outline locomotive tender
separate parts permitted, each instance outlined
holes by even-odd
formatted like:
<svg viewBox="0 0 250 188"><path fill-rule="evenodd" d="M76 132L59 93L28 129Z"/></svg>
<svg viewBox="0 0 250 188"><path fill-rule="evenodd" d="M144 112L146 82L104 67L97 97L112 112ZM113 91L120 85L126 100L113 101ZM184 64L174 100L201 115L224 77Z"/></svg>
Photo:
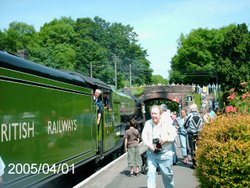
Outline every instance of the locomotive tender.
<svg viewBox="0 0 250 188"><path fill-rule="evenodd" d="M3 176L4 187L28 187L36 185L43 185L67 173L74 173L75 169L91 161L96 161L100 160L107 155L119 149L123 148L123 136L125 129L128 120L136 115L141 119L141 104L133 97L114 90L108 85L100 80L88 77L75 73L56 70L15 56L5 52L0 51L0 132L0 155L5 165L5 172ZM99 130L96 124L96 112L97 108L93 96L93 91L98 88L102 90L103 103L109 102L109 106L104 109Z"/></svg>

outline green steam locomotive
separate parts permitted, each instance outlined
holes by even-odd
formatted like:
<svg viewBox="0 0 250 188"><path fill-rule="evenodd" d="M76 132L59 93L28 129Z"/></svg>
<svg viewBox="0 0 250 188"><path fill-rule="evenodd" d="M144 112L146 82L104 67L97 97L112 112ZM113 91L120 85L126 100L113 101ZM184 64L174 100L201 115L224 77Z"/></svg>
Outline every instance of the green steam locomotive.
<svg viewBox="0 0 250 188"><path fill-rule="evenodd" d="M100 160L109 154L123 148L123 136L128 120L136 116L138 120L142 121L141 103L134 97L115 90L105 83L100 80L84 76L76 73L56 70L39 64L34 63L11 54L0 51L0 58L0 155L5 166L4 173L2 177L4 187L31 187L35 185L43 185L67 173L74 173L76 169L90 161L96 161ZM96 123L97 109L93 96L93 92L99 88L102 92L103 104L109 103L109 106L104 107L102 118L99 128Z"/></svg>

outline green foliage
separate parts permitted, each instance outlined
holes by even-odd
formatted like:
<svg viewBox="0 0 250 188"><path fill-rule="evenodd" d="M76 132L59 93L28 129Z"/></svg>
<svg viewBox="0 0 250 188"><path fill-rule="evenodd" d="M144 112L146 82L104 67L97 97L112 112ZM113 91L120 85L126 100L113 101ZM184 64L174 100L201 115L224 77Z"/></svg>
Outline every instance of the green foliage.
<svg viewBox="0 0 250 188"><path fill-rule="evenodd" d="M161 75L152 75L152 84L157 84L155 85L160 84L167 85L168 84L168 80L163 78Z"/></svg>
<svg viewBox="0 0 250 188"><path fill-rule="evenodd" d="M30 59L37 63L44 64L44 65L58 69L71 70L69 71L75 70L76 64L76 52L74 44L76 35L74 31L74 21L69 18L62 17L61 19L55 19L48 23L44 24L39 33L38 33L33 37L33 41L29 47Z"/></svg>
<svg viewBox="0 0 250 188"><path fill-rule="evenodd" d="M63 17L60 19L55 19L50 22L43 25L39 32L35 32L34 27L20 22L11 22L8 29L0 33L0 46L1 50L9 51L14 53L21 49L26 49L29 54L30 60L53 68L71 70L90 76L98 78L111 85L115 84L114 78L115 73L114 68L115 62L117 65L117 72L118 88L122 88L129 82L130 74L129 68L131 65L132 84L135 85L147 84L151 83L152 68L150 70L150 63L146 58L148 53L136 42L137 35L131 26L118 23L110 23L96 16L93 20L89 18L78 18L75 22L72 18Z"/></svg>
<svg viewBox="0 0 250 188"><path fill-rule="evenodd" d="M241 81L248 80L250 67L250 55L249 57L250 49L250 32L249 32L246 24L241 24L239 25L230 25L226 27L218 29L202 29L192 30L187 36L181 35L178 44L178 49L177 54L173 57L171 61L170 82L179 83L190 84L192 83L206 85L210 83L216 83L217 80L221 83L223 88L228 87L228 88L237 86Z"/></svg>
<svg viewBox="0 0 250 188"><path fill-rule="evenodd" d="M215 35L216 36L218 32L215 30L210 31L206 29L198 29L193 31L185 38L182 34L179 42L179 46L177 54L172 59L171 65L172 69L170 76L170 82L181 83L186 83L207 84L213 80L213 69L215 61L211 51L212 45L215 45L213 40ZM202 79L197 79L198 77L202 77Z"/></svg>
<svg viewBox="0 0 250 188"><path fill-rule="evenodd" d="M200 136L198 143L198 148L196 153L197 161L198 165L196 170L198 178L201 184L201 188L222 187L233 187L238 188L249 187L250 183L250 123L250 115L231 115L227 116L223 115L225 116L220 116L215 120L208 124L206 124Z"/></svg>
<svg viewBox="0 0 250 188"><path fill-rule="evenodd" d="M217 120L206 125L202 132L200 140L198 144L197 158L198 160L197 175L201 183L201 187L249 187L250 183L250 117L250 99L249 86L248 82L242 82L241 85L231 89L228 92L224 93L224 97L227 101L225 105L229 105L226 108L227 115L221 116Z"/></svg>
<svg viewBox="0 0 250 188"><path fill-rule="evenodd" d="M144 92L144 87L135 87L131 88L131 94L138 97Z"/></svg>
<svg viewBox="0 0 250 188"><path fill-rule="evenodd" d="M5 32L1 32L0 38L0 45L2 50L8 51L14 53L18 51L20 49L28 49L29 45L32 41L32 38L35 34L36 33L34 27L25 23L21 22L13 22L9 24L9 29L4 31Z"/></svg>
<svg viewBox="0 0 250 188"><path fill-rule="evenodd" d="M5 42L8 41L6 39L7 35L4 31L3 33L0 29L0 48L1 50L6 49L7 49Z"/></svg>
<svg viewBox="0 0 250 188"><path fill-rule="evenodd" d="M249 79L250 73L249 75L250 65L250 47L249 49L250 43L250 32L249 32L246 24L240 24L242 25L238 25L231 30L228 31L225 35L224 41L222 42L219 59L218 63L217 70L220 76L220 82L224 84L227 88L228 89L231 87L237 87L240 83Z"/></svg>

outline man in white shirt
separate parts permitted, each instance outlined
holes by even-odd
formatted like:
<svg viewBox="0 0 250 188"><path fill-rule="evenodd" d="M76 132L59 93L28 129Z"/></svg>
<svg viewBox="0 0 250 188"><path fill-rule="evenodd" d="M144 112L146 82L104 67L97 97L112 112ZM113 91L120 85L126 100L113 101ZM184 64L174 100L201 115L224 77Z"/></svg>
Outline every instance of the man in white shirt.
<svg viewBox="0 0 250 188"><path fill-rule="evenodd" d="M156 169L159 165L160 170L162 171L162 175L164 186L168 188L174 188L174 182L172 166L173 162L173 153L171 144L175 139L177 135L176 130L172 125L161 120L161 108L157 105L152 106L150 111L151 115L151 119L146 122L142 134L142 138L145 144L148 148L147 152L148 168L148 174L147 172L148 177L147 184L148 188L156 188Z"/></svg>

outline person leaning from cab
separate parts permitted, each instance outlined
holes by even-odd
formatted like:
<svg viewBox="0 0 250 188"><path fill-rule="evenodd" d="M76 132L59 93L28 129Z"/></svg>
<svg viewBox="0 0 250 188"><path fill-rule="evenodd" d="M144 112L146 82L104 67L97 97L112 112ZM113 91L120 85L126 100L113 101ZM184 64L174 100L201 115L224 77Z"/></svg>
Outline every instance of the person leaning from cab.
<svg viewBox="0 0 250 188"><path fill-rule="evenodd" d="M95 105L96 103L97 109L97 125L100 125L101 118L103 111L103 103L101 97L102 91L100 89L96 89L94 95Z"/></svg>
<svg viewBox="0 0 250 188"><path fill-rule="evenodd" d="M172 143L175 139L177 135L176 130L172 124L161 120L161 110L159 105L153 105L150 110L151 118L150 120L146 121L142 134L142 139L144 143L148 148L146 154L147 152L147 158L148 170L147 177L148 175L147 184L148 188L156 188L156 168L159 167L161 171L163 181L165 188L174 188L174 179L172 167L173 163L173 158Z"/></svg>

